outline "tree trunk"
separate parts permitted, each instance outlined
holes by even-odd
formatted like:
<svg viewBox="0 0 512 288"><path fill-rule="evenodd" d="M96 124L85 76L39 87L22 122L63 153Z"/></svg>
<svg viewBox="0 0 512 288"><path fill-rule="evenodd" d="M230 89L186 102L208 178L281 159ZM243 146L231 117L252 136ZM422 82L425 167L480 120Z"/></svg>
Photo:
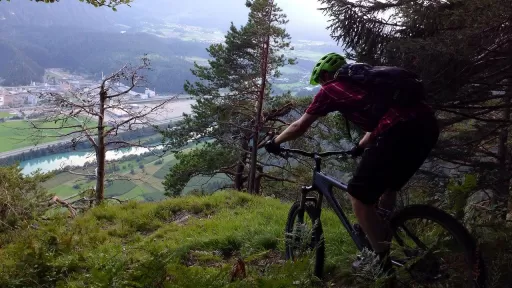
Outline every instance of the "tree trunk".
<svg viewBox="0 0 512 288"><path fill-rule="evenodd" d="M262 45L261 66L261 83L258 98L256 105L256 117L255 122L253 128L253 137L251 155L250 173L249 177L248 186L248 191L251 193L256 194L256 181L257 159L258 146L261 121L262 121L261 117L264 98L266 88L266 84L268 65L268 61L270 41L270 27L266 31ZM272 20L271 18L272 14L273 2L274 1L270 0L268 4L270 6L268 18L268 25L270 26Z"/></svg>
<svg viewBox="0 0 512 288"><path fill-rule="evenodd" d="M244 179L243 175L245 167L245 163L247 158L248 142L246 138L245 137L241 137L240 141L241 149L242 147L240 154L239 163L237 164L235 178L234 185L236 190L241 191L243 188Z"/></svg>
<svg viewBox="0 0 512 288"><path fill-rule="evenodd" d="M105 162L106 158L105 135L104 119L105 111L105 106L107 98L107 92L103 90L104 91L100 91L100 101L99 105L100 117L98 117L98 135L96 151L97 166L96 177L96 203L99 204L104 200L105 180Z"/></svg>
<svg viewBox="0 0 512 288"><path fill-rule="evenodd" d="M97 161L96 184L96 200L97 204L100 204L104 199L104 192L105 186L104 188L105 180L105 148L104 143L102 146L100 142L104 142L104 137L99 137L98 141L98 145L100 145L99 149L97 151Z"/></svg>
<svg viewBox="0 0 512 288"><path fill-rule="evenodd" d="M509 133L509 128L507 126L500 131L498 146L498 156L499 172L497 187L497 194L495 198L495 203L498 207L499 219L505 220L507 212L507 203L509 199L510 175L508 167L509 165L508 145L507 145ZM503 111L503 120L510 120L511 113L511 109L507 106ZM511 101L510 97L505 97L504 102L505 105L509 105Z"/></svg>
<svg viewBox="0 0 512 288"><path fill-rule="evenodd" d="M255 179L254 190L254 194L260 195L261 193L261 181L263 173L263 167L260 165L258 165L257 170L258 172Z"/></svg>

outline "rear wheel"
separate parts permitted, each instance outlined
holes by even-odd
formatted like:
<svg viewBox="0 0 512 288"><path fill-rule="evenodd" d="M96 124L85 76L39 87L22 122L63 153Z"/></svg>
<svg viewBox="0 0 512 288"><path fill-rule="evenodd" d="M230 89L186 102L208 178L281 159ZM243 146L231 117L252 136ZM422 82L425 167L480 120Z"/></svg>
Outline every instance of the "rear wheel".
<svg viewBox="0 0 512 288"><path fill-rule="evenodd" d="M391 257L395 265L397 284L403 287L485 287L485 274L483 261L474 240L464 226L449 214L432 206L424 205L412 205L406 207L391 218L390 225L394 235L391 247Z"/></svg>
<svg viewBox="0 0 512 288"><path fill-rule="evenodd" d="M300 202L295 202L290 209L285 230L285 241L286 259L294 261L307 261L307 265L312 268L311 271L317 278L322 278L323 274L325 251L324 241L322 227L320 220L320 210L316 208L314 201L308 200L305 205L305 209L301 211L300 206Z"/></svg>

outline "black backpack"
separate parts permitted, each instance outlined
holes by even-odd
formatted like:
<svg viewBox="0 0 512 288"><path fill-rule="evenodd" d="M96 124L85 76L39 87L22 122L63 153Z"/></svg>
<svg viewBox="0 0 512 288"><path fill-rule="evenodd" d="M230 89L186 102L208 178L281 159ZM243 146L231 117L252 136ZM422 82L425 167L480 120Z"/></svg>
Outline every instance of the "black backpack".
<svg viewBox="0 0 512 288"><path fill-rule="evenodd" d="M405 107L417 104L425 99L425 91L423 83L420 77L413 72L402 68L390 66L373 66L363 63L354 63L350 64L346 64L339 69L335 75L335 78L341 81L348 81L360 87L364 90L368 92L365 98L369 104L367 109L371 109L372 114L374 117L374 121L378 121L387 111L392 105L396 105Z"/></svg>

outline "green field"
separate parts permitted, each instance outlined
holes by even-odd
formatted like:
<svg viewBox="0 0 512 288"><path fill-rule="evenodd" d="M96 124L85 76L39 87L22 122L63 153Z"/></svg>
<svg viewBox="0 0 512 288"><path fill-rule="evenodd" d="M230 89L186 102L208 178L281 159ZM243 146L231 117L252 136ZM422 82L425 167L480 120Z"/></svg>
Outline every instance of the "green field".
<svg viewBox="0 0 512 288"><path fill-rule="evenodd" d="M59 135L60 135L72 132L73 130L69 128L65 129L45 130L36 130L32 128L31 124L23 120L18 121L13 121L5 122L0 124L0 135L2 136L2 140L0 143L0 152L4 152L17 149L48 142L57 141L60 139ZM44 128L57 128L61 126L59 122L58 124L53 123L45 123L40 126ZM71 120L66 126L74 125Z"/></svg>
<svg viewBox="0 0 512 288"><path fill-rule="evenodd" d="M225 181L229 181L229 178L224 174L217 174L212 177L206 176L197 176L191 179L187 186L183 189L183 194L187 194L193 190L197 190L206 189L208 184L212 184L216 182L220 182L224 183Z"/></svg>
<svg viewBox="0 0 512 288"><path fill-rule="evenodd" d="M0 112L0 118L4 118L14 116L14 115L8 112Z"/></svg>
<svg viewBox="0 0 512 288"><path fill-rule="evenodd" d="M160 169L156 171L153 175L156 178L160 179L164 179L165 177L169 172L170 168L174 166L177 162L177 160L173 157L175 159L171 159L168 161L164 162L164 163L160 168Z"/></svg>
<svg viewBox="0 0 512 288"><path fill-rule="evenodd" d="M80 176L71 174L69 173L60 173L50 179L44 183L43 184L44 187L48 189L52 189L62 184L63 183L75 181L75 180L80 179Z"/></svg>
<svg viewBox="0 0 512 288"><path fill-rule="evenodd" d="M72 186L64 184L51 189L48 191L52 194L57 195L62 198L67 198L79 192L72 188Z"/></svg>
<svg viewBox="0 0 512 288"><path fill-rule="evenodd" d="M137 187L137 185L131 181L122 179L124 180L114 180L112 184L105 189L105 196L108 197L116 197L121 196L129 192Z"/></svg>

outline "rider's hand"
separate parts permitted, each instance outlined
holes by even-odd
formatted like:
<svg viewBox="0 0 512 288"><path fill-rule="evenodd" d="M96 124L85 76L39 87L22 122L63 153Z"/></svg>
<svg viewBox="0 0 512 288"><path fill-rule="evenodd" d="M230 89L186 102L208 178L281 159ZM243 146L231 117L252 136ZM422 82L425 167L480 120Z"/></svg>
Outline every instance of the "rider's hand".
<svg viewBox="0 0 512 288"><path fill-rule="evenodd" d="M270 153L278 155L281 153L281 149L280 145L276 144L274 140L275 138L272 139L266 142L265 147L266 151Z"/></svg>
<svg viewBox="0 0 512 288"><path fill-rule="evenodd" d="M364 152L365 148L364 147L360 145L355 145L350 151L350 155L355 158L361 156Z"/></svg>

